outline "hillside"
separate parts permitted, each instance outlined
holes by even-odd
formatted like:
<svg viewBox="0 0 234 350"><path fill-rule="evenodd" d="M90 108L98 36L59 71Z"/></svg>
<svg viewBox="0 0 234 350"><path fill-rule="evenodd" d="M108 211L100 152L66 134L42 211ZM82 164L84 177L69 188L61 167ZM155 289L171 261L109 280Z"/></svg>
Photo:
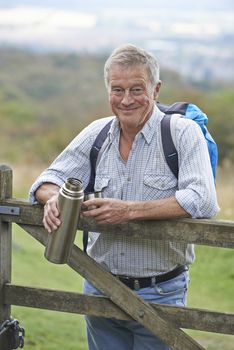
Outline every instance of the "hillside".
<svg viewBox="0 0 234 350"><path fill-rule="evenodd" d="M91 121L99 117L110 115L107 96L103 80L103 68L105 57L101 56L66 54L34 54L23 50L7 49L0 49L0 120L1 124L0 155L1 162L21 163L50 162L79 131ZM218 85L207 87L205 83L198 88L186 82L177 74L171 71L162 71L161 76L163 83L160 98L164 103L172 103L179 100L191 101L198 104L209 116L209 128L217 141L219 146L220 154L220 160L227 158L234 160L233 134L234 132L233 105L234 89L224 89L216 90Z"/></svg>

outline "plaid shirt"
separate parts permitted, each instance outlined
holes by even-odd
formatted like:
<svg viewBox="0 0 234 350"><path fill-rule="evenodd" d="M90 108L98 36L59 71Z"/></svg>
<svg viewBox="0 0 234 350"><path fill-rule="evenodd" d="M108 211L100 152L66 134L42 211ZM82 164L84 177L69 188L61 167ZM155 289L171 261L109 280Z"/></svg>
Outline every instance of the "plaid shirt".
<svg viewBox="0 0 234 350"><path fill-rule="evenodd" d="M95 191L102 191L104 197L115 198L126 200L147 201L175 196L178 202L193 218L210 217L218 212L218 207L213 177L206 143L200 128L195 122L182 118L178 119L175 132L179 162L179 176L178 180L174 177L165 161L161 141L160 122L164 114L155 106L154 112L142 129L136 136L126 164L122 159L119 152L119 142L120 132L118 119L114 117L103 118L95 121L83 130L39 177L32 186L30 193L30 201L35 202L34 192L43 182L50 182L61 186L68 177L75 177L81 179L85 188L89 182L90 168L89 154L92 145L99 132L110 119L114 118L107 138L100 152L96 170ZM110 232L103 234L93 232L89 234L88 254L110 271L115 274L131 276L151 276L171 270L178 264L191 264L195 258L193 245L179 242L173 242L165 240L154 240L143 238L134 238L119 234L115 235Z"/></svg>

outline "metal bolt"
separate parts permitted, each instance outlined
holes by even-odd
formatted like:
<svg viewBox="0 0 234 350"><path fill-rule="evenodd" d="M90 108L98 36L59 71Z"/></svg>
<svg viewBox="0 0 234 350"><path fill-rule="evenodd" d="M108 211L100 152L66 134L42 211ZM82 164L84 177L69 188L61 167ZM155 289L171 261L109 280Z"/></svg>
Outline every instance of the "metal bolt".
<svg viewBox="0 0 234 350"><path fill-rule="evenodd" d="M139 310L138 315L140 318L143 318L145 313L143 310Z"/></svg>

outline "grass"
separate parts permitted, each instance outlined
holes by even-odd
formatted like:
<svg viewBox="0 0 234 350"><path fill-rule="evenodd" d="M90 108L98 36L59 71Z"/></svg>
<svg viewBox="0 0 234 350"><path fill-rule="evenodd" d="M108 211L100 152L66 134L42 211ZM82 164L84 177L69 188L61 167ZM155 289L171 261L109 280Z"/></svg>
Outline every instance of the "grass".
<svg viewBox="0 0 234 350"><path fill-rule="evenodd" d="M85 327L83 317L84 316L46 310L32 309L22 307L12 306L12 315L20 321L21 325L26 327L25 350L53 350L57 349L70 350L86 350ZM49 263L44 257L44 248L29 235L17 226L13 226L13 270L12 283L42 288L46 288L78 292L82 292L83 279L66 265L58 265Z"/></svg>
<svg viewBox="0 0 234 350"><path fill-rule="evenodd" d="M234 312L234 301L233 297L234 283L233 250L201 246L196 246L197 259L191 268L191 281L189 291L188 306L192 307L205 308L217 311ZM12 315L19 320L21 325L26 327L25 350L86 350L85 326L83 316L44 310L12 306ZM13 230L13 262L12 283L28 286L82 292L82 278L66 266L51 264L44 257L44 248L15 224ZM217 189L221 211L218 218L223 219L234 220L233 185L233 171L226 169L225 173L220 171ZM233 350L233 337L224 335L188 330L187 332L209 350ZM26 189L38 173L35 168L31 174L26 170L16 167L16 177L13 184L17 190L15 197L25 197ZM21 181L22 177L24 182L22 187Z"/></svg>

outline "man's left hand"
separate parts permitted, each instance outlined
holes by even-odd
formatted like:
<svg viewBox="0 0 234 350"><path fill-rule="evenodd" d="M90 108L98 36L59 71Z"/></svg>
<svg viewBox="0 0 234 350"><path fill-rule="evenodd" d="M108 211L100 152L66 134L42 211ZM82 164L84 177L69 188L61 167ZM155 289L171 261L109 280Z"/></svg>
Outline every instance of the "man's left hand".
<svg viewBox="0 0 234 350"><path fill-rule="evenodd" d="M96 220L98 224L116 224L125 222L129 220L129 214L130 208L129 206L130 202L125 201L116 199L100 198L94 198L96 199L91 199L84 202L82 206L85 211L82 211L82 215L85 217L92 217Z"/></svg>

